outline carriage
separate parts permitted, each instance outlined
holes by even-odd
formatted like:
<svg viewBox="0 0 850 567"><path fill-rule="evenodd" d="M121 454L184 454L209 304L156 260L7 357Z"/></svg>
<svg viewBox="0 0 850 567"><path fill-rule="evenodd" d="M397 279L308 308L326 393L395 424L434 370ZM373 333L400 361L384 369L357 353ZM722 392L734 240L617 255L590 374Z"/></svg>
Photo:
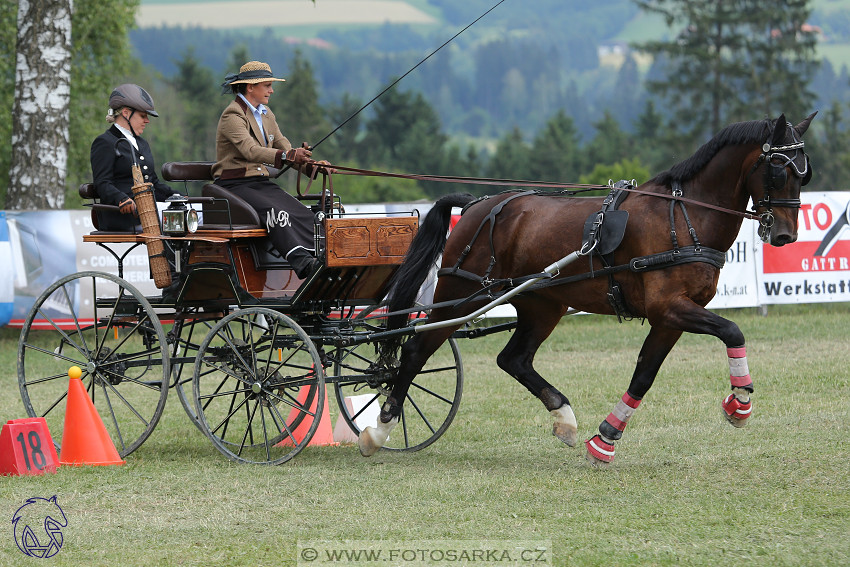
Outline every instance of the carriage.
<svg viewBox="0 0 850 567"><path fill-rule="evenodd" d="M385 216L346 214L330 183L319 193L298 195L315 212L315 244L323 267L303 281L271 247L256 212L247 203L212 183L209 162L172 162L163 165L163 178L174 183L205 182L201 197L186 199L201 209L201 223L194 232L170 226L182 216L192 223L190 208L179 202L170 204L157 240L166 241L173 255L161 294L145 295L123 278L124 262L133 248L151 243L150 234L95 231L82 238L107 250L117 260L117 274L85 270L57 280L37 300L24 323L18 353L19 388L28 414L45 417L57 441L62 437L68 369L78 365L87 391L122 457L132 453L150 436L162 414L170 390L176 394L191 421L228 457L239 462L279 464L289 460L309 444L321 420L327 388L335 391L340 416L356 434L386 396L390 372L376 360L375 349L383 324L382 288L401 262L419 223L417 210ZM411 452L432 444L445 431L458 411L463 385L463 366L456 342L452 338L417 383L402 429L387 448ZM92 184L84 184L79 191L84 198L97 199ZM110 206L94 203L92 213L94 223L96 209Z"/></svg>
<svg viewBox="0 0 850 567"><path fill-rule="evenodd" d="M284 463L306 446L319 425L326 385L333 385L342 418L357 433L360 452L367 457L382 448L413 451L426 447L443 434L457 412L463 388L463 370L456 340L515 328L496 364L536 396L554 419L553 434L569 446L577 445L578 425L569 400L532 367L536 351L566 313L580 311L644 319L651 325L626 392L586 444L588 460L602 466L614 460L614 445L652 384L662 363L684 331L715 336L725 344L732 392L720 402L724 417L738 428L751 416L753 385L748 368L744 335L735 323L705 309L716 290L719 271L744 219L758 220L761 239L779 247L795 241L800 190L813 176L802 138L815 114L794 125L780 118L731 124L685 160L638 187L628 182L612 183L606 198L576 199L577 190L555 191L544 183L530 182L544 191L510 191L476 200L469 195L450 195L437 200L420 227L416 214L368 219L346 216L329 180L317 195L299 197L314 200L316 248L323 267L303 281L265 245L263 228L252 209L213 184L206 184L201 198L204 222L195 233L164 236L174 246L174 281L169 273L161 296L146 297L121 277L122 255L114 251L120 273L80 272L53 283L35 304L22 330L18 359L20 392L30 416L45 416L52 431L60 430L68 366L81 366L89 393L122 455L129 454L149 436L161 414L169 388L175 390L188 415L222 453L235 461L268 464ZM210 180L209 163L171 163L163 167L163 177L171 181ZM517 320L481 330L468 323L508 300L516 308ZM104 246L153 244L162 237L94 232L83 239ZM416 295L441 253L443 260L432 304L416 304ZM89 301L96 313L90 322L67 307ZM465 212L446 240L450 211L462 205ZM518 186L514 180L453 179ZM186 225L190 213L177 209L170 216ZM379 412L374 425L365 423L366 407Z"/></svg>

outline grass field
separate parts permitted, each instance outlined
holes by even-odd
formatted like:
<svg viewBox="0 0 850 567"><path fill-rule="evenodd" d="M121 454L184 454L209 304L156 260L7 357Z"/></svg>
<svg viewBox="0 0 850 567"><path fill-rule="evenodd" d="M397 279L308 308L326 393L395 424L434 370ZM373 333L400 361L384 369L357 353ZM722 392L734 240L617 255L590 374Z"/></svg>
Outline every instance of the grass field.
<svg viewBox="0 0 850 567"><path fill-rule="evenodd" d="M676 346L617 447L617 461L607 470L595 470L584 460L584 447L568 448L551 436L551 417L525 390L495 367L494 358L506 338L503 334L461 342L467 381L461 410L446 434L432 446L415 454L382 453L365 460L353 446L310 447L280 468L230 464L188 421L177 399L169 399L162 421L151 437L119 467L63 467L53 476L0 478L0 513L7 521L0 533L0 565L300 565L330 565L329 561L299 559L299 550L318 540L343 549L346 541L383 540L389 545L461 546L465 542L528 542L551 546L548 564L563 566L692 565L839 566L850 558L850 491L848 485L850 402L848 327L850 304L818 306L772 307L767 318L747 309L722 312L740 325L748 340L749 365L756 384L754 415L746 429L734 429L721 417L719 404L729 386L725 349L715 338L687 335ZM611 318L580 316L564 321L536 357L538 370L572 399L579 422L580 439L589 438L626 388L646 327L635 321L621 325ZM27 498L55 496L68 518L62 550L50 560L27 559L16 547L8 520ZM4 395L0 397L0 419L23 417L15 370L16 332L0 329L0 365ZM411 561L373 562L335 562L334 565L416 565Z"/></svg>

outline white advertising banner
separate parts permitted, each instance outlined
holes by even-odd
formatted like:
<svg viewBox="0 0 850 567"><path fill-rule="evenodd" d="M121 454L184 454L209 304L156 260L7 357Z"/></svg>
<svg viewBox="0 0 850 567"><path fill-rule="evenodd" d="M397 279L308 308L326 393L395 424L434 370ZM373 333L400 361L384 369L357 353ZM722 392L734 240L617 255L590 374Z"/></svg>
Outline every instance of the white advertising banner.
<svg viewBox="0 0 850 567"><path fill-rule="evenodd" d="M761 251L762 243L757 235L758 223L745 220L733 245L726 254L726 262L720 273L716 295L708 305L708 309L723 308L737 308L758 306L757 258Z"/></svg>
<svg viewBox="0 0 850 567"><path fill-rule="evenodd" d="M850 301L850 192L806 193L801 195L797 242L781 247L773 247L762 243L757 235L758 222L745 221L735 242L726 255L726 263L720 274L717 293L707 307L717 309L779 304ZM20 325L39 295L52 283L65 276L82 271L103 271L118 274L118 260L104 248L82 241L82 236L92 230L89 211L6 211L0 218L0 261L13 269L3 271L0 277L0 324ZM150 276L146 247L140 245L124 257L123 278L147 295L159 294ZM386 204L348 206L348 211L363 214L390 214L417 208L423 217L432 203ZM515 314L511 306L502 306L491 312L488 316L509 317ZM127 251L129 245L111 246L119 256ZM426 302L433 285L423 288ZM81 290L82 298L90 295Z"/></svg>
<svg viewBox="0 0 850 567"><path fill-rule="evenodd" d="M850 301L850 216L850 192L814 192L801 194L802 204L798 219L798 238L796 242L779 248L764 245L758 267L760 304L782 304Z"/></svg>

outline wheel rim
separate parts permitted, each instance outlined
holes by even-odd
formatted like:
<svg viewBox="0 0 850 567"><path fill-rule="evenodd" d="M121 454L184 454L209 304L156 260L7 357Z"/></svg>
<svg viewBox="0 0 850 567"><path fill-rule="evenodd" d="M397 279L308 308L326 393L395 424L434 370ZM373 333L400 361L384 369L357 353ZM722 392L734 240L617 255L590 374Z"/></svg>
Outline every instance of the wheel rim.
<svg viewBox="0 0 850 567"><path fill-rule="evenodd" d="M417 451L430 445L445 432L453 420L459 408L463 387L463 368L459 350L455 340L450 338L431 356L423 369L413 380L402 408L399 425L393 432L383 448L392 451ZM394 373L394 368L378 366L374 343L363 343L350 347L341 347L333 353L334 388L341 416L357 435L369 424L365 417L378 411L386 398ZM374 332L384 329L386 321L382 318L369 318L379 307L375 307L363 311L354 321L354 331L367 331ZM351 409L345 402L346 398L353 398Z"/></svg>
<svg viewBox="0 0 850 567"><path fill-rule="evenodd" d="M318 352L310 338L293 320L282 314L266 308L248 308L230 314L219 321L207 335L198 350L193 378L193 397L199 425L220 452L236 462L277 465L291 459L307 445L318 427L323 406L314 402L325 398L324 373Z"/></svg>
<svg viewBox="0 0 850 567"><path fill-rule="evenodd" d="M192 394L192 384L195 361L200 343L217 322L221 319L221 315L213 315L196 313L188 316L183 320L175 323L173 330L175 338L171 350L171 384L190 420L194 426L203 431L199 423Z"/></svg>
<svg viewBox="0 0 850 567"><path fill-rule="evenodd" d="M151 305L139 291L126 281L111 274L98 272L80 272L58 280L37 299L23 326L18 347L18 379L22 400L29 416L45 418L59 451L64 427L69 367L78 366L82 371L81 380L120 455L124 458L138 448L153 431L163 411L168 392L169 359L167 341L161 324ZM96 316L91 316L92 305L96 310Z"/></svg>

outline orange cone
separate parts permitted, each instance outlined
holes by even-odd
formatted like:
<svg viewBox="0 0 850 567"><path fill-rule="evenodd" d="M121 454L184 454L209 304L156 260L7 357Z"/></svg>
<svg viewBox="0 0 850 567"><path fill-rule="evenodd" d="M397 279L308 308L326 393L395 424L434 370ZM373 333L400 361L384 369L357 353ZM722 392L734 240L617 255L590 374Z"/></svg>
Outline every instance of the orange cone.
<svg viewBox="0 0 850 567"><path fill-rule="evenodd" d="M308 446L324 445L339 445L333 438L329 409L327 390L325 390L322 413L319 425L315 433L308 444ZM310 416L305 416L299 425L293 430L292 435L298 443L301 443L312 425L314 419ZM297 397L298 403L303 405L309 394L309 390L310 386L302 386ZM297 416L300 410L292 408L286 421L289 423ZM279 444L286 446L293 446L292 438L287 437ZM309 409L310 413L315 413L318 399L314 398Z"/></svg>
<svg viewBox="0 0 850 567"><path fill-rule="evenodd" d="M126 464L117 451L113 442L80 379L81 370L75 366L69 370L69 385L64 426L60 456L60 465L115 465Z"/></svg>

